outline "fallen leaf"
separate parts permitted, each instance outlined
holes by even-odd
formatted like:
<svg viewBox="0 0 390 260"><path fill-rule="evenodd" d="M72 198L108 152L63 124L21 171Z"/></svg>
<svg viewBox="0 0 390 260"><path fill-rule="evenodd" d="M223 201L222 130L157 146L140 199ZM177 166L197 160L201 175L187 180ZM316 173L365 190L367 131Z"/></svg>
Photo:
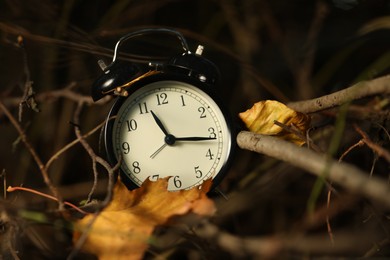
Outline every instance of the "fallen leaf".
<svg viewBox="0 0 390 260"><path fill-rule="evenodd" d="M305 136L306 130L308 129L310 122L310 117L305 114L292 110L285 105L277 101L269 100L254 103L253 107L244 112L238 114L239 116L251 132L267 135L273 135L292 142L301 146L306 142L303 139L292 131L287 131L275 123L275 121L279 122L287 127L299 132L301 136Z"/></svg>
<svg viewBox="0 0 390 260"><path fill-rule="evenodd" d="M114 191L113 198L110 204L96 217L90 230L86 229L94 217L92 214L85 217L75 223L74 242L75 244L83 232L88 232L88 236L81 250L94 254L100 259L141 259L148 246L149 239L156 226L166 223L169 218L176 215L182 215L191 212L201 215L211 215L216 211L213 201L209 199L206 195L211 186L211 180L204 182L201 187L195 187L189 190L184 190L173 192L167 190L167 184L168 178L153 182L148 180L144 182L142 186L135 190L129 191L121 181L117 181Z"/></svg>

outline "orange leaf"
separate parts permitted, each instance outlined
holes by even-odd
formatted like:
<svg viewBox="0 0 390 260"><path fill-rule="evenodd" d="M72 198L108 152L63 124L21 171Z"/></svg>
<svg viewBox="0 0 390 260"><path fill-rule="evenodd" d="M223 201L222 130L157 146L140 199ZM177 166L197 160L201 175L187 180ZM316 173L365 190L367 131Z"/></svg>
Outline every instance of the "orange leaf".
<svg viewBox="0 0 390 260"><path fill-rule="evenodd" d="M286 140L293 142L299 145L303 145L305 141L297 135L292 132L287 131L274 123L276 121L288 127L295 127L292 129L299 131L301 135L305 136L306 130L308 129L310 122L310 118L305 114L292 110L285 105L277 101L269 100L268 100L255 103L252 108L239 114L239 116L246 125L250 131L261 134L268 135L274 135Z"/></svg>
<svg viewBox="0 0 390 260"><path fill-rule="evenodd" d="M118 181L114 189L113 200L97 217L88 233L88 237L82 249L87 252L93 253L101 259L141 259L145 251L148 247L148 241L155 227L166 223L169 218L175 215L182 215L191 212L202 215L212 215L215 211L214 202L205 196L211 186L211 180L206 181L201 187L195 187L189 190L185 190L173 192L167 191L167 184L168 178L153 182L146 180L141 187L135 190L129 191L121 181ZM78 240L81 234L86 228L93 218L93 215L89 215L75 223L76 230L74 234L74 243Z"/></svg>

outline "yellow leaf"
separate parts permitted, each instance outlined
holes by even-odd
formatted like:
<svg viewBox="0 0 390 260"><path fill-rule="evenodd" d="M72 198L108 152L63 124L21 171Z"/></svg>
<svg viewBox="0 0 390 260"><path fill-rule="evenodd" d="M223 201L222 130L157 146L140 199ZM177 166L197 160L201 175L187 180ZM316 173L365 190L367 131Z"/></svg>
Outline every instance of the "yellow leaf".
<svg viewBox="0 0 390 260"><path fill-rule="evenodd" d="M251 132L267 135L273 135L292 142L301 146L305 143L305 140L294 132L294 131L298 131L301 136L305 136L306 130L308 129L310 122L309 116L299 112L297 112L289 108L285 105L277 101L268 100L255 103L252 108L239 114L239 116ZM292 131L288 131L275 123L275 121L279 122L292 130Z"/></svg>
<svg viewBox="0 0 390 260"><path fill-rule="evenodd" d="M201 187L195 187L189 190L184 190L173 192L167 191L167 184L168 178L152 182L148 180L143 183L142 187L135 190L129 191L121 181L117 182L115 187L112 201L96 218L90 230L86 229L95 216L89 215L80 220L75 223L74 242L76 243L82 232L88 232L88 237L81 250L97 255L99 259L141 259L145 251L148 247L148 241L155 227L166 223L169 218L175 215L182 215L191 212L202 215L212 215L216 209L214 203L206 195L211 186L211 180L204 182Z"/></svg>

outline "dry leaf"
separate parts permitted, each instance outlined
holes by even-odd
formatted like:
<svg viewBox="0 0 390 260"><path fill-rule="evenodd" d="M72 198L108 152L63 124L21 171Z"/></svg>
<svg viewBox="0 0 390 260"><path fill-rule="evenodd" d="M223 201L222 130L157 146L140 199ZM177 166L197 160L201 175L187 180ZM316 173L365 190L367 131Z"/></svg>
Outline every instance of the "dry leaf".
<svg viewBox="0 0 390 260"><path fill-rule="evenodd" d="M118 181L114 189L113 200L97 217L92 227L88 232L88 237L81 250L97 255L99 259L141 259L145 251L148 247L148 241L155 227L163 224L171 217L175 215L181 215L191 212L202 215L212 215L215 211L214 202L205 196L211 186L211 180L204 182L201 188L197 187L192 189L173 192L167 191L167 183L168 179L161 179L155 182L145 181L139 189L129 191L122 182ZM75 223L74 243L78 240L82 232L86 230L94 216L89 215Z"/></svg>
<svg viewBox="0 0 390 260"><path fill-rule="evenodd" d="M298 131L301 136L305 136L306 130L308 129L310 122L309 116L299 112L297 112L289 108L285 105L277 101L268 100L255 103L252 108L239 114L239 116L251 132L267 135L274 135L302 146L306 141L293 132ZM280 123L293 130L293 131L287 131L275 123L275 121Z"/></svg>

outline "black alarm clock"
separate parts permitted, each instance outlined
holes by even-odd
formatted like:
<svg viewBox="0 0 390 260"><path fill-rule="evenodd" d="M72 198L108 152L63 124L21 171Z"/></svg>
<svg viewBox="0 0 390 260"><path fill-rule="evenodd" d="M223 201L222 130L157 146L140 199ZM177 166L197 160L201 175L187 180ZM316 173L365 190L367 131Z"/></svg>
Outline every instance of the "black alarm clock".
<svg viewBox="0 0 390 260"><path fill-rule="evenodd" d="M118 96L108 115L104 132L105 146L108 160L112 166L120 162L120 179L130 190L139 187L147 179L154 181L162 178L169 177L168 186L169 191L188 189L201 185L205 180L212 179L215 188L225 175L232 157L235 140L235 134L230 114L217 94L215 88L219 75L217 67L211 62L202 56L203 46L199 46L194 53L190 52L186 41L182 34L174 30L162 28L145 29L130 33L120 38L115 47L113 59L110 65L104 68L104 74L96 80L92 87L92 98L96 101L107 95L114 95ZM129 64L121 63L117 61L118 52L122 42L134 37L152 33L166 33L176 36L179 40L184 51L162 62L158 63L151 60L146 70L134 62Z"/></svg>

